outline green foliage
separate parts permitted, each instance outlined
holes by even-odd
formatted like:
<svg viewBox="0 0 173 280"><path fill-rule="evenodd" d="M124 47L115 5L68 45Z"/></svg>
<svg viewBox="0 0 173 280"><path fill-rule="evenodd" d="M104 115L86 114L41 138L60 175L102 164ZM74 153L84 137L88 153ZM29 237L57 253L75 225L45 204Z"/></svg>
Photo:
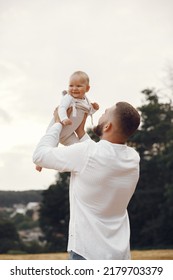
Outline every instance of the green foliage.
<svg viewBox="0 0 173 280"><path fill-rule="evenodd" d="M47 250L52 252L61 251L66 251L67 243L68 228L69 220L69 173L60 173L58 178L56 184L50 186L49 189L43 192L43 199L41 204L40 213L40 225L43 232L44 232L47 243Z"/></svg>
<svg viewBox="0 0 173 280"><path fill-rule="evenodd" d="M18 234L17 229L27 229L32 228L32 226L37 226L33 224L32 225L31 227L30 220L28 223L25 219L25 226L24 223L24 216L18 213L15 217L17 218L12 221L4 219L0 221L0 254L6 254L4 253L12 254L16 254L33 253L31 254L38 253L42 253L46 250L45 249L44 247L40 245L35 241L29 242L26 244L21 241Z"/></svg>
<svg viewBox="0 0 173 280"><path fill-rule="evenodd" d="M30 241L32 242L28 242L27 244L22 243L20 247L21 249L21 251L24 255L24 253L31 254L37 254L44 253L45 251L45 247L40 245L37 241ZM13 252L13 254L15 253L17 252Z"/></svg>
<svg viewBox="0 0 173 280"><path fill-rule="evenodd" d="M130 139L130 143L137 149L141 157L141 169L139 182L135 193L130 203L129 208L132 232L131 237L131 243L133 248L158 248L173 247L173 236L172 232L173 228L172 222L173 218L173 171L173 107L171 102L165 103L160 103L156 91L148 89L141 92L145 95L146 103L138 109L141 113L142 122L141 129Z"/></svg>
<svg viewBox="0 0 173 280"><path fill-rule="evenodd" d="M26 215L27 216L17 213L11 220L15 225L17 230L22 230L31 229L38 226L38 221L33 221L31 217Z"/></svg>
<svg viewBox="0 0 173 280"><path fill-rule="evenodd" d="M14 224L9 221L3 220L1 220L0 223L0 253L6 253L10 250L18 248L18 247L20 244L20 242L18 234L14 225Z"/></svg>

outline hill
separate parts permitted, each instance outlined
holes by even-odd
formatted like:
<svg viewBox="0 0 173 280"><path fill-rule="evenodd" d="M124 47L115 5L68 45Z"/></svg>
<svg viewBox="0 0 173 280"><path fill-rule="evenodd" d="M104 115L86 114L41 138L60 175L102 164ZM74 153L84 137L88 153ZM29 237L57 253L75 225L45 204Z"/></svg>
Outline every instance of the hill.
<svg viewBox="0 0 173 280"><path fill-rule="evenodd" d="M44 190L30 190L28 191L0 191L0 207L11 207L15 204L26 204L30 202L40 202L42 199L42 191Z"/></svg>

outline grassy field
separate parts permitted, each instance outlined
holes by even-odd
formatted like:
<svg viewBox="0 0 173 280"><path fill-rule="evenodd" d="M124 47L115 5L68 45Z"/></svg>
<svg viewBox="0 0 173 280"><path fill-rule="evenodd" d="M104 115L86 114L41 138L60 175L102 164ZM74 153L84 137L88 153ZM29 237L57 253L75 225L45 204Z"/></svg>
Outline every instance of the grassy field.
<svg viewBox="0 0 173 280"><path fill-rule="evenodd" d="M148 250L144 251L133 251L131 252L133 261L134 260L173 260L173 250ZM67 258L67 254L65 253L55 253L53 254L32 254L16 255L0 254L0 260L66 260Z"/></svg>

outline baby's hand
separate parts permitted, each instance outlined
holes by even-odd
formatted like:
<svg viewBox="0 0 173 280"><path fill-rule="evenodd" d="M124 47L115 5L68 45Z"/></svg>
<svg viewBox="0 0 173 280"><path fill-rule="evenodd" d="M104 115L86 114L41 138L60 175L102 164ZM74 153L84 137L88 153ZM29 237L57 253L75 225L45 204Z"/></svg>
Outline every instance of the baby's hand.
<svg viewBox="0 0 173 280"><path fill-rule="evenodd" d="M73 124L72 123L72 121L70 119L66 119L62 121L62 124L65 126Z"/></svg>
<svg viewBox="0 0 173 280"><path fill-rule="evenodd" d="M95 110L99 110L99 104L94 102L95 103L91 103L93 107Z"/></svg>
<svg viewBox="0 0 173 280"><path fill-rule="evenodd" d="M41 167L37 165L36 165L35 169L40 172L42 171L42 167Z"/></svg>

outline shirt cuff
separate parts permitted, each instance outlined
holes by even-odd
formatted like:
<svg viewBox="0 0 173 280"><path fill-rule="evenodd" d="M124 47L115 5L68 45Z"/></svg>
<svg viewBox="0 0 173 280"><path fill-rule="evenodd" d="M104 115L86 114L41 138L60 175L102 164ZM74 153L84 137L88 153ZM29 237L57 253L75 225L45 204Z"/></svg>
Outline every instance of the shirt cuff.
<svg viewBox="0 0 173 280"><path fill-rule="evenodd" d="M61 131L63 126L60 122L56 123L56 121L52 126L51 128L55 127Z"/></svg>

